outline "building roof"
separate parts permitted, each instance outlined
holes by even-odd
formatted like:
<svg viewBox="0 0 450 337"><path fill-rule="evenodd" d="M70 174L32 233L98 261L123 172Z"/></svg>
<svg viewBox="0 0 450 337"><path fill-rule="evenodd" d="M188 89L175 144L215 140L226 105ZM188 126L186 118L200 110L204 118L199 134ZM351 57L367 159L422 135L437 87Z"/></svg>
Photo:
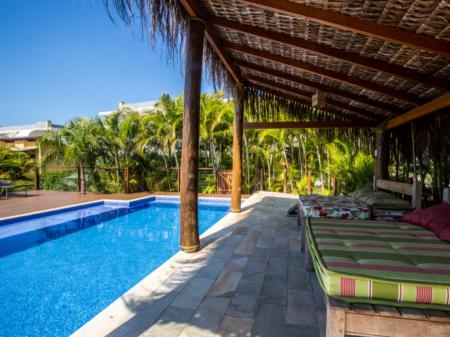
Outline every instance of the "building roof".
<svg viewBox="0 0 450 337"><path fill-rule="evenodd" d="M30 139L34 139L46 132L46 131L58 129L62 128L64 126L54 124L50 121L45 121L41 122L38 122L34 124L19 125L11 126L4 126L0 127L0 139L5 140Z"/></svg>
<svg viewBox="0 0 450 337"><path fill-rule="evenodd" d="M144 112L149 110L154 109L157 102L157 100L152 100L154 101L147 101L132 103L126 103L123 101L119 102L117 110L106 111L98 113L99 117L105 117L115 112L127 109L141 113L145 113Z"/></svg>

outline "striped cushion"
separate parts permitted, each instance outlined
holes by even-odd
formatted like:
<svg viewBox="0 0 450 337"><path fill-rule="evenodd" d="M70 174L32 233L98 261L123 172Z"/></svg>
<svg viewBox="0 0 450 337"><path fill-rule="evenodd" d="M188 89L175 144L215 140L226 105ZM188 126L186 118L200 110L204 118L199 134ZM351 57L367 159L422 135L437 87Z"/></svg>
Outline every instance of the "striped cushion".
<svg viewBox="0 0 450 337"><path fill-rule="evenodd" d="M404 306L433 308L450 311L450 243L438 239L432 232L417 226L398 222L356 221L321 219L311 219L307 221L307 234L309 246L320 282L324 290L328 295L352 302L362 302L392 304Z"/></svg>

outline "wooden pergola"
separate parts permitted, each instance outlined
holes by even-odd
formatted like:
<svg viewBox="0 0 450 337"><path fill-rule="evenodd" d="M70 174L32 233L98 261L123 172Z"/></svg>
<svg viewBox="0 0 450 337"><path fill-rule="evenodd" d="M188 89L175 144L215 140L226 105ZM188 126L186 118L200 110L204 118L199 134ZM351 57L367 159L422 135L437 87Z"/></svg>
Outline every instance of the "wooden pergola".
<svg viewBox="0 0 450 337"><path fill-rule="evenodd" d="M197 198L199 119L200 88L205 40L220 60L235 88L235 109L233 147L232 212L240 212L241 196L242 164L241 160L243 128L369 128L383 124L385 129L395 128L416 119L445 109L450 103L450 24L450 9L444 0L431 1L415 0L408 2L408 8L402 8L393 0L355 3L341 0L317 2L286 0L179 0L180 9L187 17L185 89L181 175L181 248L188 253L199 249ZM295 118L293 122L261 121L254 123L244 123L244 105L249 99L248 95L255 94L279 101ZM387 172L386 158L383 154L386 144L383 131L377 134L377 176L384 179ZM316 113L311 104L311 97L318 90L325 95L325 104L320 110L322 118L315 120L304 116L305 111Z"/></svg>

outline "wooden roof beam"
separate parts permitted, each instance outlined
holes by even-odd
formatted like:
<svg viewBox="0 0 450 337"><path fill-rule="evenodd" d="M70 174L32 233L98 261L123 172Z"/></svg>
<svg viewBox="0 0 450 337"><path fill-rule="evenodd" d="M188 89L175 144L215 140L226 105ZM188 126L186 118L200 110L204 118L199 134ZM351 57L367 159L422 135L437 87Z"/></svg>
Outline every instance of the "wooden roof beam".
<svg viewBox="0 0 450 337"><path fill-rule="evenodd" d="M209 24L205 20L206 24L205 37L208 42L215 52L219 57L231 76L237 84L242 83L241 75L238 68L237 70L231 61L229 56L222 50L221 45L219 41L215 36ZM190 17L195 18L203 19L200 14L197 2L193 0L179 0L180 3L186 11Z"/></svg>
<svg viewBox="0 0 450 337"><path fill-rule="evenodd" d="M311 97L313 93L298 89L291 86L279 83L262 78L257 76L251 75L247 75L244 77L248 80L254 81L260 84L265 84L285 90L289 92L297 94L308 98L309 104L311 104ZM329 105L344 109L362 117L366 119L376 120L380 120L380 116L375 115L369 111L352 107L346 104L331 98L326 98L326 104Z"/></svg>
<svg viewBox="0 0 450 337"><path fill-rule="evenodd" d="M281 72L252 63L244 61L240 61L236 60L235 63L238 66L251 69L263 73L267 74L299 84L307 86L319 90L333 94L377 108L387 112L387 114L397 114L405 112L399 109L395 106L374 100L362 95L356 95L348 92L344 90L323 84L318 83L296 76Z"/></svg>
<svg viewBox="0 0 450 337"><path fill-rule="evenodd" d="M386 129L394 128L409 122L418 118L422 117L449 106L450 104L450 93L441 96L432 101L417 107L416 107L409 111L388 121L386 127Z"/></svg>
<svg viewBox="0 0 450 337"><path fill-rule="evenodd" d="M356 53L351 53L335 48L309 41L304 39L291 36L287 34L280 33L249 25L240 23L215 16L210 16L207 21L211 24L220 27L240 32L268 40L284 44L292 47L306 50L339 59L352 64L387 73L400 77L404 79L425 84L434 87L446 89L450 88L450 81L425 74L398 65L380 61L372 58L360 55Z"/></svg>
<svg viewBox="0 0 450 337"><path fill-rule="evenodd" d="M279 86L272 86L264 83L253 81L248 82L251 86L259 90L267 92L277 96L286 98L291 100L295 100L303 104L311 106L311 102L310 98L306 99L298 94L297 92L285 90L284 89L280 90ZM346 113L339 109L337 109L333 106L328 105L328 107L321 109L327 112L345 118L354 120L354 116L350 115L351 114ZM358 120L366 120L364 119L359 119L359 116L357 116Z"/></svg>
<svg viewBox="0 0 450 337"><path fill-rule="evenodd" d="M277 63L287 65L293 67L338 81L344 83L387 96L416 104L422 103L422 101L415 95L398 91L394 89L383 86L373 83L364 81L357 78L323 68L298 60L297 60L250 47L232 43L225 42L221 44L226 48Z"/></svg>
<svg viewBox="0 0 450 337"><path fill-rule="evenodd" d="M304 18L305 17L311 20L325 25L352 32L362 34L367 36L397 44L405 45L411 48L423 50L445 56L450 58L450 44L446 41L428 36L424 34L419 34L398 28L377 23L373 21L361 19L351 16L328 10L318 8L286 0L238 0L240 2L266 10L285 14L291 16Z"/></svg>
<svg viewBox="0 0 450 337"><path fill-rule="evenodd" d="M244 129L299 129L314 128L318 129L333 128L370 128L375 126L373 123L360 121L308 121L306 122L244 122Z"/></svg>

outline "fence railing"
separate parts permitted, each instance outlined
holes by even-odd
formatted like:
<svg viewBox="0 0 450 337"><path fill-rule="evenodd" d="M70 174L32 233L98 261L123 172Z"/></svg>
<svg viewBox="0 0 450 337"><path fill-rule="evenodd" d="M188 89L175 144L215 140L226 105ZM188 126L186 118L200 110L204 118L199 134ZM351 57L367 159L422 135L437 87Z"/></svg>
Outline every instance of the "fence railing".
<svg viewBox="0 0 450 337"><path fill-rule="evenodd" d="M122 169L119 174L115 168L96 168L97 177L101 176L103 183L108 185L102 190L98 190L98 181L88 173L86 168L86 185L88 191L105 192L120 192L127 193L135 191L155 191L178 192L180 187L180 169L174 168L154 174L150 177L144 176L145 182L137 189L135 185L130 186L133 182L131 178L137 171ZM325 193L333 195L337 195L337 183L335 175L314 176L312 171L308 171L306 177L300 177L294 181L294 188L290 180L288 185L287 175L284 175L284 180L275 187L273 181L269 183L268 175L263 168L256 168L248 177L244 171L242 193L249 194L262 190L271 190L302 194ZM53 170L46 170L42 175L36 174L35 182L38 189L47 189L65 191L80 191L80 171L76 168L62 168L58 167ZM198 189L200 193L209 194L231 194L232 170L205 168L200 168L198 178ZM120 179L115 177L120 174Z"/></svg>

